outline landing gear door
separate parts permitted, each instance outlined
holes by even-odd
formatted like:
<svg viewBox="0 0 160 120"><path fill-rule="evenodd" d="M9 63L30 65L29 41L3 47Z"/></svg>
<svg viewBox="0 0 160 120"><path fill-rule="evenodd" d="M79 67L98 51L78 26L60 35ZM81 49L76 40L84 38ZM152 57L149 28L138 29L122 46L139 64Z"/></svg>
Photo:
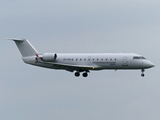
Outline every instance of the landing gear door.
<svg viewBox="0 0 160 120"><path fill-rule="evenodd" d="M128 58L127 57L123 57L122 66L128 66Z"/></svg>

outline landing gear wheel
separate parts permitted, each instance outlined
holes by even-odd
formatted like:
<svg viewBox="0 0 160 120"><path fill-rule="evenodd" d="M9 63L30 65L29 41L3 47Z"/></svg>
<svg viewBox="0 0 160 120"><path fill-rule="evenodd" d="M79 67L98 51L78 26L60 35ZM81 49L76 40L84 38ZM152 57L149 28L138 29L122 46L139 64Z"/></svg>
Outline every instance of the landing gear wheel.
<svg viewBox="0 0 160 120"><path fill-rule="evenodd" d="M144 77L145 76L144 73L145 70L143 69L140 71L142 72L141 76Z"/></svg>
<svg viewBox="0 0 160 120"><path fill-rule="evenodd" d="M142 72L141 76L144 77L145 76Z"/></svg>
<svg viewBox="0 0 160 120"><path fill-rule="evenodd" d="M75 72L75 76L78 77L80 76L80 73L79 72Z"/></svg>
<svg viewBox="0 0 160 120"><path fill-rule="evenodd" d="M83 77L87 77L89 75L85 72L81 75L83 75Z"/></svg>

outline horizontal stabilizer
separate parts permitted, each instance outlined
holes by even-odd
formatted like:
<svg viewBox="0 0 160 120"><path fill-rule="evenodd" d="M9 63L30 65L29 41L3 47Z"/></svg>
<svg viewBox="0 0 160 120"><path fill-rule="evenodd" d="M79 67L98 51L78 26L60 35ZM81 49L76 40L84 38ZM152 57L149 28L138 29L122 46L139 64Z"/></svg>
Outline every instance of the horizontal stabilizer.
<svg viewBox="0 0 160 120"><path fill-rule="evenodd" d="M9 40L18 41L22 41L21 42L27 39L16 39L12 38L14 39L6 39Z"/></svg>

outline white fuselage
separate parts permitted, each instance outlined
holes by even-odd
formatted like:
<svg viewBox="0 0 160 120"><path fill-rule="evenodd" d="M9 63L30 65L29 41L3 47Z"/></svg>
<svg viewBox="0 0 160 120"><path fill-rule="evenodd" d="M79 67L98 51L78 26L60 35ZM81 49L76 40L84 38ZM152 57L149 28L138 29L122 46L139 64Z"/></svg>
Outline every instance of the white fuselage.
<svg viewBox="0 0 160 120"><path fill-rule="evenodd" d="M93 70L112 69L145 69L155 66L151 62L140 55L132 53L82 53L84 54L77 53L79 54L74 53L66 54L60 53L62 54L57 54L57 58L55 61L51 62L45 62L35 63L35 56L25 57L23 57L24 62L34 65L48 68L57 69L63 69L62 67L58 67L57 65L55 68L53 64L60 64L69 66L88 67L89 70ZM133 59L137 57L140 57L136 59Z"/></svg>

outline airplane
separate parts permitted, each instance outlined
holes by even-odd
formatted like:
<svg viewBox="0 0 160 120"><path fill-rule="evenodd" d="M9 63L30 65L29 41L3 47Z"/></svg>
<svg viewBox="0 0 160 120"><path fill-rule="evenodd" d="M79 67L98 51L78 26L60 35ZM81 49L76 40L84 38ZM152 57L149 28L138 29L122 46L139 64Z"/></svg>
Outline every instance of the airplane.
<svg viewBox="0 0 160 120"><path fill-rule="evenodd" d="M83 77L87 77L91 70L108 70L106 69L113 70L127 70L125 69L134 70L141 70L141 76L144 77L144 73L145 69L147 69L155 66L155 65L144 57L140 55L133 53L45 53L39 54L37 51L28 40L24 39L8 39L15 42L22 56L22 60L26 63L32 65L47 68L61 70L65 70L70 72L74 72L75 70L74 76L79 77L81 72L83 72L82 75Z"/></svg>

